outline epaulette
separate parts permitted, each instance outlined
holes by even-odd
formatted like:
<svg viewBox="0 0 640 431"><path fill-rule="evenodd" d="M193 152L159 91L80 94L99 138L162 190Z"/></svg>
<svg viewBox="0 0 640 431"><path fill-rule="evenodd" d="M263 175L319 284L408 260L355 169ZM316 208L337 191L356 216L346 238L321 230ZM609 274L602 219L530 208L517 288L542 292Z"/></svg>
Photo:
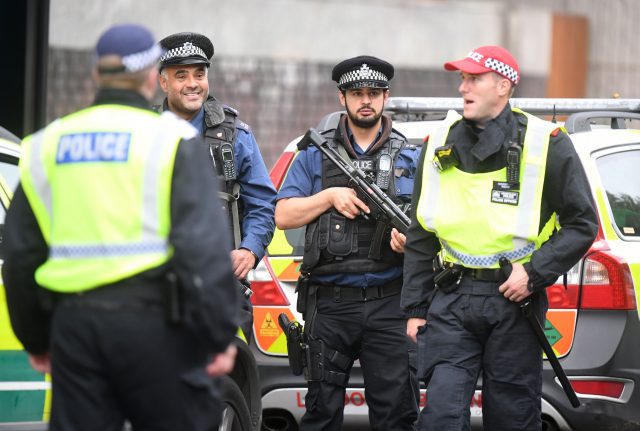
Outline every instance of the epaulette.
<svg viewBox="0 0 640 431"><path fill-rule="evenodd" d="M239 111L234 108L225 104L222 104L223 110L227 111L228 112L237 117L238 115L239 117Z"/></svg>
<svg viewBox="0 0 640 431"><path fill-rule="evenodd" d="M236 109L230 106L223 104L222 103L223 110L227 113L233 116L235 120L234 124L237 129L240 129L248 133L252 132L251 131L250 126L241 120L239 118L239 111Z"/></svg>
<svg viewBox="0 0 640 431"><path fill-rule="evenodd" d="M236 128L240 129L248 133L252 132L251 131L250 126L241 120L237 118L236 121Z"/></svg>

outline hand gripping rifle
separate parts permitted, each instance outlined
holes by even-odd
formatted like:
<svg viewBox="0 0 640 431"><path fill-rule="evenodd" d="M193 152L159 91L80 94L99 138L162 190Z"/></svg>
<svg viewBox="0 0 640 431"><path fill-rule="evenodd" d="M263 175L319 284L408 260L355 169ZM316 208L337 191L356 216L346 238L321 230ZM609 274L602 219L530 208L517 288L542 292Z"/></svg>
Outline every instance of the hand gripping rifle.
<svg viewBox="0 0 640 431"><path fill-rule="evenodd" d="M532 308L532 301L530 296L519 303L522 312L527 319L539 343L547 357L551 366L563 389L572 406L575 408L579 407L581 404L568 378L557 357L544 333L543 327L537 316ZM502 270L503 277L508 278L512 270L512 264L507 258L503 257L498 261Z"/></svg>
<svg viewBox="0 0 640 431"><path fill-rule="evenodd" d="M337 167L349 178L350 184L354 186L360 195L368 197L369 202L366 204L373 204L372 213L373 217L377 220L384 218L388 219L391 226L396 228L401 233L406 234L410 224L410 219L382 190L375 182L371 181L369 177L360 169L355 166L349 161L344 160L338 152L328 144L327 140L314 128L310 128L301 140L297 143L298 150L306 150L310 143L317 148Z"/></svg>

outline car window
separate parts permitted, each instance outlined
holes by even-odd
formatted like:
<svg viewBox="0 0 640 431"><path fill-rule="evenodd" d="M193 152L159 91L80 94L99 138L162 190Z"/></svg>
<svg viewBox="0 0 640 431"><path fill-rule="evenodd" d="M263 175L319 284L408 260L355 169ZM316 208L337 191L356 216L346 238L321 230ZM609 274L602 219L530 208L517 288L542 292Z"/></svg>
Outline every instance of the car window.
<svg viewBox="0 0 640 431"><path fill-rule="evenodd" d="M640 168L640 149L613 153L602 156L597 159L596 163L616 225L620 233L625 236L640 237Z"/></svg>

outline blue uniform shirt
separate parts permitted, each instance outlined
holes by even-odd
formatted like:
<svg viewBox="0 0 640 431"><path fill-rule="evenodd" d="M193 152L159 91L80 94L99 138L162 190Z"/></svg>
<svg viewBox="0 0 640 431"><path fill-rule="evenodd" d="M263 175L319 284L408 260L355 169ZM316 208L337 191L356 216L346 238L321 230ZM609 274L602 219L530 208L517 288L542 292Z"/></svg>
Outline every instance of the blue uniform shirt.
<svg viewBox="0 0 640 431"><path fill-rule="evenodd" d="M243 203L244 211L242 217L242 237L240 248L245 248L251 251L258 257L258 261L264 256L265 250L272 238L275 227L274 215L275 207L276 191L271 180L254 136L246 124L242 123L238 126L234 147L234 160L240 186L240 199ZM200 110L190 121L202 134L205 127L205 119L204 105Z"/></svg>
<svg viewBox="0 0 640 431"><path fill-rule="evenodd" d="M322 190L322 153L314 146L309 146L307 150L298 152L289 170L276 199L313 196ZM402 276L403 266L399 266L380 272L359 274L355 273L342 273L317 276L312 275L312 279L321 283L358 287L376 286L385 284ZM410 202L413 188L413 179L417 168L420 152L420 148L410 147L401 151L397 158L394 166L396 174L395 179L396 195L404 201ZM358 158L366 152L357 145L353 145Z"/></svg>

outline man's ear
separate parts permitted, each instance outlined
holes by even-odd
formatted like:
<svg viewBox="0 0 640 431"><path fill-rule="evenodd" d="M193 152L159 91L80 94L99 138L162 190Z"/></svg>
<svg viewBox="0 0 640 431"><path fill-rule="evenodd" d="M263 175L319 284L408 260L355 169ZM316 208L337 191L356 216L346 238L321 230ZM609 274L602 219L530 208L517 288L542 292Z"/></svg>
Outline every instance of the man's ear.
<svg viewBox="0 0 640 431"><path fill-rule="evenodd" d="M100 79L97 67L98 66L94 67L93 67L91 71L91 75L94 82L99 86L100 84Z"/></svg>
<svg viewBox="0 0 640 431"><path fill-rule="evenodd" d="M511 81L506 78L504 78L499 81L499 86L500 96L505 95L509 96L511 91L512 86Z"/></svg>
<svg viewBox="0 0 640 431"><path fill-rule="evenodd" d="M346 93L340 90L339 89L338 94L339 100L342 106L345 107L346 105L346 97L345 99Z"/></svg>
<svg viewBox="0 0 640 431"><path fill-rule="evenodd" d="M161 88L164 93L167 93L168 91L168 81L163 74L164 73L159 73L158 76L158 80Z"/></svg>

